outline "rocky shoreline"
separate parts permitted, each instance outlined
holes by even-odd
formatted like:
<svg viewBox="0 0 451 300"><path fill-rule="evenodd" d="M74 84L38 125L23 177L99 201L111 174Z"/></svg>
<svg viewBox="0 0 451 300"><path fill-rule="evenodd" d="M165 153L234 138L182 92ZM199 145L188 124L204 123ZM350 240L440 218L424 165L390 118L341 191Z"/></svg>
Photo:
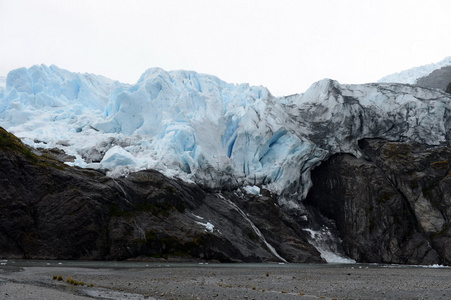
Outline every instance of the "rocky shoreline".
<svg viewBox="0 0 451 300"><path fill-rule="evenodd" d="M451 268L442 268L384 265L366 265L356 264L346 265L290 264L231 264L183 263L179 264L141 263L132 266L122 263L111 263L106 267L94 267L93 261L88 268L74 265L65 266L66 262L58 266L57 262L44 266L38 266L6 264L0 267L0 299L72 299L76 300L89 299L146 299L151 300L160 299L164 300L169 299L451 299ZM80 284L67 283L67 278L72 278ZM54 279L55 276L61 276L63 280Z"/></svg>

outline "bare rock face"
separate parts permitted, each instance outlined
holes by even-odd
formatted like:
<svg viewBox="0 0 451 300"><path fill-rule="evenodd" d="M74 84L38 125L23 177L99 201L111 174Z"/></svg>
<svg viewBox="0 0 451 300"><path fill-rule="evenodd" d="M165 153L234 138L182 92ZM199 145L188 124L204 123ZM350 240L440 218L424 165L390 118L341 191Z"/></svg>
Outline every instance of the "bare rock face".
<svg viewBox="0 0 451 300"><path fill-rule="evenodd" d="M416 83L417 86L429 88L434 88L442 90L446 90L446 89L448 85L451 80L451 66L447 66L439 69L435 70L428 75L418 79Z"/></svg>
<svg viewBox="0 0 451 300"><path fill-rule="evenodd" d="M450 225L451 205L451 148L442 146L433 147L410 143L390 142L383 140L362 140L359 144L364 156L360 158L345 154L335 155L312 172L313 186L306 200L307 204L313 206L328 218L334 221L339 232L343 247L347 255L360 262L398 263L407 264L451 264L450 254L451 236Z"/></svg>
<svg viewBox="0 0 451 300"><path fill-rule="evenodd" d="M450 93L451 93L451 82L450 82L447 87L445 91L445 92Z"/></svg>
<svg viewBox="0 0 451 300"><path fill-rule="evenodd" d="M174 179L170 179L155 171L150 170L133 173L125 178L113 179L97 171L70 167L58 161L49 153L39 157L17 139L0 127L0 257L8 258L61 259L102 259L121 260L134 258L145 259L197 259L236 262L286 261L297 262L322 262L320 255L307 241L296 220L277 206L271 196L250 196L234 192L212 193Z"/></svg>

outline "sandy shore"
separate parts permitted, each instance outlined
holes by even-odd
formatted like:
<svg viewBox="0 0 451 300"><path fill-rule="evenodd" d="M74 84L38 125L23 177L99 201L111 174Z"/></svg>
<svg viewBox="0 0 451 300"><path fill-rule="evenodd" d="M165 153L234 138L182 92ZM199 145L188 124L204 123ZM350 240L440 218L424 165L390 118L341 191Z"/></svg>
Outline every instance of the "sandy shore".
<svg viewBox="0 0 451 300"><path fill-rule="evenodd" d="M150 300L157 299L451 299L451 268L387 267L367 265L264 265L174 264L169 265L153 264L143 265L139 267L123 265L119 267L104 267L51 265L39 266L4 263L0 268L0 299L127 299L131 300L146 299ZM65 281L69 277L84 284L76 286ZM52 278L59 275L65 280L59 281Z"/></svg>

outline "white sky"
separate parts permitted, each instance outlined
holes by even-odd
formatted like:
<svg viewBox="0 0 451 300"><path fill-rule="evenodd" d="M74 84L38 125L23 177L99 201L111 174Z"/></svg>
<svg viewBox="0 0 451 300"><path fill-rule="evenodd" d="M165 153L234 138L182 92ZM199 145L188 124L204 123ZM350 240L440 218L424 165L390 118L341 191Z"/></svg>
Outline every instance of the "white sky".
<svg viewBox="0 0 451 300"><path fill-rule="evenodd" d="M451 0L373 0L369 1L357 0L250 0L120 0L0 0L0 76L5 76L12 69L40 64L55 65L71 71L94 73L124 82L134 83L147 68L158 67L168 70L185 69L215 75L227 82L266 86L276 96L303 92L315 81L325 78L335 79L342 83L361 83L375 81L386 75L416 66L437 62L451 55Z"/></svg>

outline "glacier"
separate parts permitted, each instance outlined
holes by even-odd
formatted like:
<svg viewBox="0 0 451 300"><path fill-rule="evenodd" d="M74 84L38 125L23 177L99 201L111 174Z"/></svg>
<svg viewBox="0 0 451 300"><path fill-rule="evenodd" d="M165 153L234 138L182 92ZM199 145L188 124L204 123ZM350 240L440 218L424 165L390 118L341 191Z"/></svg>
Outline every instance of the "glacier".
<svg viewBox="0 0 451 300"><path fill-rule="evenodd" d="M32 148L59 148L75 158L67 164L103 170L111 177L126 176L131 172L146 169L155 169L168 176L199 184L205 188L218 191L240 189L257 195L262 187L278 195L279 204L289 209L302 209L301 201L305 198L311 186L310 171L334 153L348 153L361 157L358 141L364 138L383 138L395 141L414 141L431 145L441 145L450 141L451 109L451 95L434 89L422 88L411 84L375 83L357 85L341 84L333 80L325 79L315 83L304 93L283 97L274 97L266 87L227 83L214 76L188 71L167 71L157 68L147 69L135 84L124 84L98 75L74 73L53 66L38 65L11 71L7 76L5 87L0 87L0 125L17 136Z"/></svg>

